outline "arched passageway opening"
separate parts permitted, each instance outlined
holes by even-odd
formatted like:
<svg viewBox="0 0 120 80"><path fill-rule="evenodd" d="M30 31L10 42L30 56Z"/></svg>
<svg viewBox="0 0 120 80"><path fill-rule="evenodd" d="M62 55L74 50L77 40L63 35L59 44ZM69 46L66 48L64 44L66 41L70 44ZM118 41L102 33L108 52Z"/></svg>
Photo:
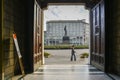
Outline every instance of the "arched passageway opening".
<svg viewBox="0 0 120 80"><path fill-rule="evenodd" d="M46 65L51 64L70 64L71 46L74 45L76 53L75 54L77 58L76 64L80 64L81 62L81 65L85 64L89 64L88 57L85 62L84 59L82 61L82 54L84 54L89 55L89 59L90 57L89 51L90 41L90 32L89 15L89 10L85 9L85 8L84 4L65 4L64 5L60 4L49 4L47 8L47 9L44 10L44 44L44 50L45 54L50 53L50 56L52 57L46 58L45 59L45 63ZM71 63L72 65L72 62Z"/></svg>
<svg viewBox="0 0 120 80"><path fill-rule="evenodd" d="M91 39L91 43L90 47L91 47L90 51L91 55L90 63L100 69L104 71L105 71L105 63L104 65L105 61L105 31L104 33L105 29L105 25L104 21L105 23L104 17L105 13L104 15L104 9L105 11L104 6L104 1L99 1L93 2L95 1L91 2L93 4L90 4L88 0L88 2L80 1L82 2L77 2L77 1L73 3L72 4L72 0L71 2L67 2L67 1L63 3L62 1L59 3L57 3L53 1L47 1L46 4L46 8L48 4L55 4L59 5L60 4L65 4L63 5L67 4L68 5L73 4L77 4L77 5L81 3L84 3L86 7L90 9L90 22L91 26L90 24L91 34L90 32L91 36L90 34Z"/></svg>

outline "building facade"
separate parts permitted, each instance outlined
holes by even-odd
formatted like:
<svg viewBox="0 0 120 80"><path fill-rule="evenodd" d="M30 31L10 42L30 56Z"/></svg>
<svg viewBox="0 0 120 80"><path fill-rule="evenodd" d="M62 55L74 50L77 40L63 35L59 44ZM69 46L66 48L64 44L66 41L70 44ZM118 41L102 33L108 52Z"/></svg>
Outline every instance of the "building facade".
<svg viewBox="0 0 120 80"><path fill-rule="evenodd" d="M45 45L59 45L64 43L63 41L63 37L65 36L69 37L69 44L80 45L89 45L89 34L90 30L89 28L89 24L85 22L84 18L83 20L66 20L52 21L48 21L46 24L46 31L45 35L46 33L45 40L46 38L45 43Z"/></svg>

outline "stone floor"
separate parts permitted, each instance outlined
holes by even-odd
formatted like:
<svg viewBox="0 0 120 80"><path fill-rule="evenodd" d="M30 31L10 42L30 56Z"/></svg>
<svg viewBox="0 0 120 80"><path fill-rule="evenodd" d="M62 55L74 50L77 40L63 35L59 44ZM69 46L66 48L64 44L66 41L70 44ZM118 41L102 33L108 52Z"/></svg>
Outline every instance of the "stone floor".
<svg viewBox="0 0 120 80"><path fill-rule="evenodd" d="M104 72L98 70L94 67L90 65L81 65L73 64L75 65L71 64L73 65L46 65L42 66L36 71L32 74L27 75L24 79L25 80L112 80L111 78L107 76Z"/></svg>
<svg viewBox="0 0 120 80"><path fill-rule="evenodd" d="M89 58L87 59L80 59L80 54L84 52L88 52L89 54L89 50L87 49L83 50L83 49L81 50L76 50L77 61L70 61L70 56L71 50L44 50L47 52L51 53L51 56L50 57L45 59L45 65L42 66L37 70L33 73L31 74L29 74L24 77L24 80L112 80L111 78L107 76L104 72L100 71L94 67L90 65L88 65L89 63Z"/></svg>

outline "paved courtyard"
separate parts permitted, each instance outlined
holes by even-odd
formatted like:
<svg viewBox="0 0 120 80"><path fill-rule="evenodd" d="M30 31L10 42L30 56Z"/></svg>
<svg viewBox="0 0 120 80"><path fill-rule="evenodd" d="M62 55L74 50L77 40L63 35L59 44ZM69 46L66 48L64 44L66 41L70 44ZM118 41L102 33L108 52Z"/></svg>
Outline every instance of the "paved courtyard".
<svg viewBox="0 0 120 80"><path fill-rule="evenodd" d="M89 58L91 57L83 59L80 58L80 54L85 53L83 52L89 53L89 49L75 49L76 53L75 52L76 56L76 59L78 60L74 61L70 61L71 51L71 49L66 49L64 50L45 50L45 52L47 52L51 54L52 55L48 58L45 58L45 64L49 65L54 64L59 64L57 65L62 64L81 64L82 65L89 64L90 59L89 61Z"/></svg>

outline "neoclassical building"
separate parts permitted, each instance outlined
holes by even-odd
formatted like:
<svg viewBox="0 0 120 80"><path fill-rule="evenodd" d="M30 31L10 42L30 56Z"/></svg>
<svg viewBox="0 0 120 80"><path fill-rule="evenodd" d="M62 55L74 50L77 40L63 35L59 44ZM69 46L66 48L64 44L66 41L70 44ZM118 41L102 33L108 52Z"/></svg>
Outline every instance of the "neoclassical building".
<svg viewBox="0 0 120 80"><path fill-rule="evenodd" d="M84 21L86 20L84 19L82 20L61 20L51 21L47 21L46 26L45 41L45 45L54 45L65 44L63 43L67 44L82 45L89 45L90 28L89 30L90 26L89 28L90 25ZM68 39L66 43L64 40L64 38Z"/></svg>

